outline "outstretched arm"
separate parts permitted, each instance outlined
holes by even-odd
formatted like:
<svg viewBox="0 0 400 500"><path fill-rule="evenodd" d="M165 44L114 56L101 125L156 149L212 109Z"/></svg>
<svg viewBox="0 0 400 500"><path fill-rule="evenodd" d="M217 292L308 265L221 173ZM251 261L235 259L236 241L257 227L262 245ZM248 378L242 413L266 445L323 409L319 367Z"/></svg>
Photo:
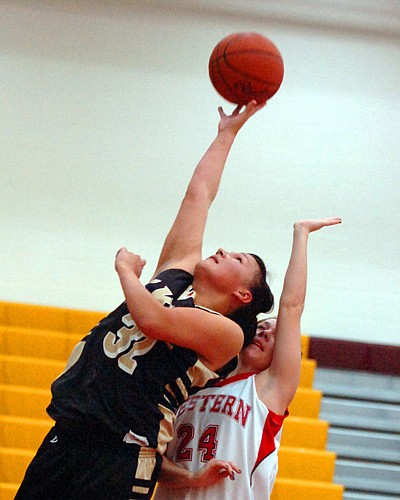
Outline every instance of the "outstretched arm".
<svg viewBox="0 0 400 500"><path fill-rule="evenodd" d="M173 267L179 267L192 273L195 265L201 258L202 242L208 211L217 193L227 158L236 136L239 131L249 118L266 104L258 105L255 101L251 101L241 113L238 106L229 117L224 113L221 107L218 108L220 119L217 135L198 164L191 179L176 218L163 246L157 267L156 274L163 270Z"/></svg>
<svg viewBox="0 0 400 500"><path fill-rule="evenodd" d="M212 459L203 467L196 472L192 472L188 470L178 466L164 456L158 481L171 489L188 488L202 488L211 486L228 477L233 481L235 477L235 473L240 473L240 469L236 465L231 462L220 460Z"/></svg>
<svg viewBox="0 0 400 500"><path fill-rule="evenodd" d="M278 413L283 413L291 402L297 389L300 377L301 359L301 340L300 321L304 307L306 293L307 273L307 246L309 234L324 227L335 225L341 222L341 218L329 218L325 219L305 220L294 223L292 251L288 267L285 276L283 290L280 298L272 362L269 368L257 376L258 380L257 384L261 397L270 409Z"/></svg>

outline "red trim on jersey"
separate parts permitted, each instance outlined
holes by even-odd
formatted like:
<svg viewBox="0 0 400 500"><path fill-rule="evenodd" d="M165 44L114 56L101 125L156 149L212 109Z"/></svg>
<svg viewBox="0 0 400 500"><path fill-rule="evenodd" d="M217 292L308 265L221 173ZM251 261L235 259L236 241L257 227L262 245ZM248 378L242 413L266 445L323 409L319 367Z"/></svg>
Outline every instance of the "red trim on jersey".
<svg viewBox="0 0 400 500"><path fill-rule="evenodd" d="M289 414L288 410L285 411L284 415L279 415L269 410L264 426L261 441L257 458L252 471L251 476L260 463L265 459L272 453L274 452L276 448L274 439L275 437L282 427L283 421Z"/></svg>
<svg viewBox="0 0 400 500"><path fill-rule="evenodd" d="M256 372L246 372L248 373L243 373L235 375L231 377L229 377L218 382L213 386L215 387L221 387L229 384L235 382L246 379L258 373Z"/></svg>

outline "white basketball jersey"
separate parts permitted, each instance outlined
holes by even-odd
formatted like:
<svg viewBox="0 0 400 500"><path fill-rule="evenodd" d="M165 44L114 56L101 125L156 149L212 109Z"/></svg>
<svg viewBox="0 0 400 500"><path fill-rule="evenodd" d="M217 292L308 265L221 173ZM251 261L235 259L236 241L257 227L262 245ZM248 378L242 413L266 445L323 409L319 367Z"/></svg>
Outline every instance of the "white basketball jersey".
<svg viewBox="0 0 400 500"><path fill-rule="evenodd" d="M278 463L277 454L279 446L283 421L287 415L278 415L267 409L257 396L254 374L248 373L235 376L219 382L217 386L203 390L192 396L178 408L175 426L174 438L169 444L166 456L178 465L192 471L196 471L202 467L212 458L227 460L235 463L241 470L241 474L236 474L235 480L225 479L213 487L201 489L168 489L167 485L158 485L155 499L160 500L184 499L189 500L268 500L276 477Z"/></svg>

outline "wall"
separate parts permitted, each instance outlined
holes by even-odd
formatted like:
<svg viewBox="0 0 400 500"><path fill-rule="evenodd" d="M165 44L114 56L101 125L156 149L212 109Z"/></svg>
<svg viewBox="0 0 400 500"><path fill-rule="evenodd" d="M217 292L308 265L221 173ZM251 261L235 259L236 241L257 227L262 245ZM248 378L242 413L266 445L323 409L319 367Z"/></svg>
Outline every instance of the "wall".
<svg viewBox="0 0 400 500"><path fill-rule="evenodd" d="M228 0L216 3L208 1L48 0L0 0L0 192L0 300L109 311L123 299L113 266L115 253L121 245L143 255L148 262L144 280L152 274L163 239L174 217L193 168L216 133L219 103L229 112L234 108L220 99L209 82L207 70L208 58L218 40L234 31L260 31L274 40L285 58L285 78L279 93L241 132L232 151L218 198L210 214L204 245L205 257L220 247L256 252L264 257L271 272L274 292L279 295L291 245L291 226L297 219L341 215L344 224L310 236L309 284L303 331L312 335L400 345L399 335L400 311L399 185L400 9L394 2L320 1L306 3L249 1L245 7Z"/></svg>

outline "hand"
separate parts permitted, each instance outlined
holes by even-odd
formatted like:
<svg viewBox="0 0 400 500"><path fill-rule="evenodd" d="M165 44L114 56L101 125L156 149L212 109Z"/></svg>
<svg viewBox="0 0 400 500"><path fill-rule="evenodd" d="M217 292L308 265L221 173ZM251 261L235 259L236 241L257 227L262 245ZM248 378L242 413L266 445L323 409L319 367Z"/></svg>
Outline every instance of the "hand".
<svg viewBox="0 0 400 500"><path fill-rule="evenodd" d="M142 259L140 256L129 251L123 246L116 254L115 263L115 268L118 274L126 270L132 270L137 277L140 278L143 269L146 263L145 259Z"/></svg>
<svg viewBox="0 0 400 500"><path fill-rule="evenodd" d="M251 116L261 109L266 105L266 102L259 104L254 100L252 100L246 105L245 109L241 113L242 106L240 105L237 106L231 115L226 115L223 110L221 106L218 109L220 120L218 128L218 132L229 129L236 134Z"/></svg>
<svg viewBox="0 0 400 500"><path fill-rule="evenodd" d="M235 478L235 473L241 473L241 471L234 463L222 460L212 459L201 469L194 474L193 482L194 480L193 486L200 488L211 486L217 483L223 479L228 477L232 480L236 479Z"/></svg>
<svg viewBox="0 0 400 500"><path fill-rule="evenodd" d="M339 224L343 221L338 217L334 217L332 218L315 219L307 220L303 220L299 221L294 224L294 229L299 228L306 229L308 233L319 230L323 227Z"/></svg>

